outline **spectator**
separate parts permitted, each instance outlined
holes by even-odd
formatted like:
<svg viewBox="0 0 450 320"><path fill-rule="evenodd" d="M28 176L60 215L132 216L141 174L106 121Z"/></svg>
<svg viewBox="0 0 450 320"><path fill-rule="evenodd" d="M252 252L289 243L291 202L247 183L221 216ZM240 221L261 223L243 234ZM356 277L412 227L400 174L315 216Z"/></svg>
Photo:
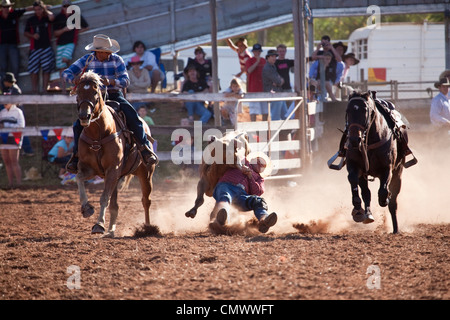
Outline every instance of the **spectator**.
<svg viewBox="0 0 450 320"><path fill-rule="evenodd" d="M151 92L154 93L159 82L164 80L165 76L163 72L161 72L156 60L156 56L150 51L146 50L146 47L142 41L136 41L133 46L133 50L140 58L144 62L140 69L144 68L147 69L150 75L151 83Z"/></svg>
<svg viewBox="0 0 450 320"><path fill-rule="evenodd" d="M259 231L263 233L267 232L269 228L276 224L278 215L274 212L268 215L267 211L268 207L265 200L261 196L264 192L264 179L260 174L264 171L266 164L264 158L258 157L255 164L250 164L245 158L245 165L238 168L228 168L224 175L220 178L214 190L213 196L217 203L211 216L216 219L214 222L221 226L225 225L228 219L230 206L234 205L243 211L248 211L253 210L255 217L259 220L258 227Z"/></svg>
<svg viewBox="0 0 450 320"><path fill-rule="evenodd" d="M282 78L283 78L284 82L282 86L283 91L290 92L292 91L289 73L291 68L294 67L294 60L290 59L286 59L285 54L286 56L287 48L284 44L278 44L277 49L278 57L275 63L278 72Z"/></svg>
<svg viewBox="0 0 450 320"><path fill-rule="evenodd" d="M333 47L336 51L339 57L340 56L342 59L343 62L344 53L345 54L348 48L348 46L344 45L342 41L340 41L338 42L333 44Z"/></svg>
<svg viewBox="0 0 450 320"><path fill-rule="evenodd" d="M150 75L148 70L144 68L141 69L142 64L143 66L144 61L140 59L139 55L134 55L131 59L129 63L131 65L131 69L129 71L130 84L128 88L129 93L130 92L143 93L147 93L151 83Z"/></svg>
<svg viewBox="0 0 450 320"><path fill-rule="evenodd" d="M323 61L325 69L325 82L326 90L328 94L332 101L337 101L337 100L333 92L333 85L337 85L341 78L344 67L344 64L341 62L336 65L332 65L332 59L333 57L331 52L326 52L323 56ZM309 76L310 85L320 88L320 60L315 60L311 66Z"/></svg>
<svg viewBox="0 0 450 320"><path fill-rule="evenodd" d="M342 82L346 82L345 78L347 77L350 67L358 64L360 61L361 60L357 59L354 53L349 53L343 55L344 68L340 80Z"/></svg>
<svg viewBox="0 0 450 320"><path fill-rule="evenodd" d="M210 88L204 79L200 79L197 69L194 65L189 65L187 68L187 78L184 82L182 92L189 93L193 93L210 92ZM212 115L210 111L205 107L205 101L188 101L184 103L188 113L188 117L190 122L194 122L194 114L199 115L200 119L204 124L208 122Z"/></svg>
<svg viewBox="0 0 450 320"><path fill-rule="evenodd" d="M194 59L190 58L188 58L187 65L193 65L196 67L199 74L199 78L205 80L208 85L208 86L212 87L212 82L211 84L212 76L212 63L210 59L206 59L206 54L203 49L199 46L194 50L195 57ZM185 69L185 74L187 70L188 69Z"/></svg>
<svg viewBox="0 0 450 320"><path fill-rule="evenodd" d="M321 39L321 41L317 46L316 50L314 51L312 55L312 61L323 58L323 56L326 52L330 52L335 61L339 62L343 61L340 55L336 50L332 44L331 46L331 40L329 36L328 35L324 35Z"/></svg>
<svg viewBox="0 0 450 320"><path fill-rule="evenodd" d="M28 65L28 71L31 75L32 85L32 93L38 94L39 73L41 66L43 73L43 93L45 93L49 84L50 74L54 67L54 55L51 43L51 24L54 19L53 13L47 9L47 6L42 1L38 0L33 3L33 7L35 14L27 20L24 35L30 39L30 49Z"/></svg>
<svg viewBox="0 0 450 320"><path fill-rule="evenodd" d="M2 11L0 17L0 77L3 77L8 71L13 73L15 77L18 77L19 71L20 57L18 47L20 42L18 29L19 23L19 18L27 11L33 10L32 6L25 8L13 9L14 4L9 0L3 0L1 3Z"/></svg>
<svg viewBox="0 0 450 320"><path fill-rule="evenodd" d="M9 135L7 141L1 141L0 148L2 158L6 169L8 180L8 187L11 188L16 185L20 185L22 181L22 173L19 161L20 150L22 146L23 138L22 136L18 142L15 137ZM5 108L0 111L0 128L25 128L25 119L22 110L18 108L15 104L4 104Z"/></svg>
<svg viewBox="0 0 450 320"><path fill-rule="evenodd" d="M266 56L266 60L267 62L264 66L262 71L263 89L264 92L279 92L283 91L282 86L284 83L284 79L278 74L277 68L275 64L278 54L276 50L269 50ZM270 101L271 111L271 120L281 120L285 118L284 116L287 110L286 103L283 101Z"/></svg>
<svg viewBox="0 0 450 320"><path fill-rule="evenodd" d="M227 101L222 105L221 110L221 114L224 120L225 119L229 119L232 125L235 126L235 125L237 121L236 106L237 102L233 101ZM231 97L240 98L243 96L243 92L240 84L236 77L235 78L231 80L230 85L224 92L226 97Z"/></svg>
<svg viewBox="0 0 450 320"><path fill-rule="evenodd" d="M82 15L80 18L80 25L81 29L74 28L70 30L67 26L67 20L73 13L69 14L66 9L72 4L70 0L63 0L62 3L61 12L56 15L53 25L54 34L56 38L56 43L57 47L56 52L56 67L59 71L61 80L61 87L64 94L66 92L65 83L61 76L62 72L68 67L69 67L73 57L74 49L78 41L78 33L84 31L88 28L88 24Z"/></svg>
<svg viewBox="0 0 450 320"><path fill-rule="evenodd" d="M154 122L153 119L149 116L147 114L147 107L145 106L140 106L137 111L138 111L139 116L146 122L148 126L152 126L156 124Z"/></svg>
<svg viewBox="0 0 450 320"><path fill-rule="evenodd" d="M446 76L434 84L435 88L439 89L439 94L432 99L430 111L430 118L431 122L435 128L440 129L447 131L450 130L450 100L448 95L450 83L450 81Z"/></svg>
<svg viewBox="0 0 450 320"><path fill-rule="evenodd" d="M3 78L2 85L2 90L4 94L16 95L20 95L23 93L22 92L19 86L17 85L16 80L13 73L7 72ZM28 136L24 136L23 139L22 150L22 154L26 156L34 156L34 152L30 142L30 140ZM22 106L18 106L22 111L23 113L23 108Z"/></svg>
<svg viewBox="0 0 450 320"><path fill-rule="evenodd" d="M246 63L247 77L247 92L263 92L262 71L267 60L260 56L263 50L260 44L254 44L252 51L254 56L248 59ZM250 117L251 121L256 121L256 116L261 114L264 121L266 121L268 116L267 103L263 102L250 102L249 105Z"/></svg>
<svg viewBox="0 0 450 320"><path fill-rule="evenodd" d="M62 164L58 175L62 180L66 171L65 166L70 159L73 149L74 143L73 139L73 134L72 130L67 130L62 137L62 139L56 143L48 153L48 161L54 163L58 164Z"/></svg>
<svg viewBox="0 0 450 320"><path fill-rule="evenodd" d="M233 43L231 39L227 39L227 43L231 49L237 53L240 65L240 71L239 73L235 75L235 77L240 78L243 74L247 74L246 67L246 63L249 58L251 58L250 52L248 50L248 46L247 41L246 39L241 37L235 42L237 43Z"/></svg>

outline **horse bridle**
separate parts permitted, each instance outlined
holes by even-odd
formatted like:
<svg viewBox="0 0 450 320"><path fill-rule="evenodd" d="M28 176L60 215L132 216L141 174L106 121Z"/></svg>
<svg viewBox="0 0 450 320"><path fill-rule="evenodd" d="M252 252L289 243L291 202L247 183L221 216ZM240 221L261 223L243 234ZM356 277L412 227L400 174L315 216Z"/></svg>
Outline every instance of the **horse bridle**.
<svg viewBox="0 0 450 320"><path fill-rule="evenodd" d="M357 127L359 129L358 131L362 132L362 142L365 142L367 146L366 135L367 137L367 133L376 117L370 115L372 110L376 111L375 110L374 101L372 100L367 100L361 97L354 97L349 100L349 103L354 100L358 100L363 101L363 102L366 106L366 118L365 116L366 121L364 125L364 126L358 123L354 123L348 124L348 115L346 112L346 116L347 130L348 130L353 127Z"/></svg>
<svg viewBox="0 0 450 320"><path fill-rule="evenodd" d="M99 97L98 95L100 94L99 90L97 90L97 94L96 96L95 103L88 99L84 99L77 103L77 110L79 111L82 104L87 103L92 111L92 113L90 116L95 112L95 106L99 104ZM99 119L101 115L103 112L103 110L101 110L95 118L91 119L88 118L89 122L94 122ZM94 82L90 80L86 80L88 81L83 81L78 84L80 85L84 83ZM106 90L105 92L105 100L106 98Z"/></svg>

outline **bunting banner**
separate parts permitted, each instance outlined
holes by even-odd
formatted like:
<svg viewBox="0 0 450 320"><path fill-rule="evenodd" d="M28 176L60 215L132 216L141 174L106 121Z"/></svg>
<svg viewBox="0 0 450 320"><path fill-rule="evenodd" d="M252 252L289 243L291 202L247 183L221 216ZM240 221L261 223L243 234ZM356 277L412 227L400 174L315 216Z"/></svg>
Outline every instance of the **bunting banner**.
<svg viewBox="0 0 450 320"><path fill-rule="evenodd" d="M19 145L21 140L22 134L22 132L14 132L12 133L15 139L15 143Z"/></svg>
<svg viewBox="0 0 450 320"><path fill-rule="evenodd" d="M61 137L62 131L64 129L60 128L55 129L57 128L53 129L54 132L58 140L61 140Z"/></svg>
<svg viewBox="0 0 450 320"><path fill-rule="evenodd" d="M49 130L40 130L42 136L45 141L47 141L48 137Z"/></svg>
<svg viewBox="0 0 450 320"><path fill-rule="evenodd" d="M6 144L8 139L9 133L10 132L2 132L1 134L2 142Z"/></svg>

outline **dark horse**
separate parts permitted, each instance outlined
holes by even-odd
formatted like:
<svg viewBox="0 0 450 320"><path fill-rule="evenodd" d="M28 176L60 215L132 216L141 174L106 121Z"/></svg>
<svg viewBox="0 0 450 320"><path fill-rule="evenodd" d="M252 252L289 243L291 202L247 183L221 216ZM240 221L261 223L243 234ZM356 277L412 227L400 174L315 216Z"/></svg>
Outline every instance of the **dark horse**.
<svg viewBox="0 0 450 320"><path fill-rule="evenodd" d="M133 145L129 131L124 127L125 120L119 116L117 112L105 103L100 90L101 82L100 76L92 71L88 71L81 76L76 92L77 96L78 116L81 124L84 128L80 137L78 154L79 156L77 182L81 204L81 210L84 217L90 217L94 212L94 208L88 201L84 181L91 179L97 175L105 179L104 190L100 198L100 212L97 222L92 229L92 233L105 233L105 213L108 206L110 211L110 222L107 236L113 237L116 226L116 222L118 214L118 204L117 200L119 179L126 176L124 186L128 186L133 174L139 178L142 192L142 202L145 212L145 225L150 226L149 210L151 203L150 195L152 190L152 178L155 166L148 167L142 162L137 148ZM146 134L150 135L150 131L147 125L143 122Z"/></svg>
<svg viewBox="0 0 450 320"><path fill-rule="evenodd" d="M370 208L371 193L368 187L368 176L379 178L380 184L378 191L378 202L381 207L388 207L391 215L394 233L398 233L397 215L397 198L400 192L402 171L405 163L405 155L402 151L401 139L396 136L385 118L377 108L371 92L363 93L353 92L350 96L346 111L348 137L346 155L346 162L348 174L348 180L351 186L353 210L352 214L355 222L370 223L374 221ZM358 185L361 189L361 193L365 206L365 210L362 209L362 203L358 193Z"/></svg>

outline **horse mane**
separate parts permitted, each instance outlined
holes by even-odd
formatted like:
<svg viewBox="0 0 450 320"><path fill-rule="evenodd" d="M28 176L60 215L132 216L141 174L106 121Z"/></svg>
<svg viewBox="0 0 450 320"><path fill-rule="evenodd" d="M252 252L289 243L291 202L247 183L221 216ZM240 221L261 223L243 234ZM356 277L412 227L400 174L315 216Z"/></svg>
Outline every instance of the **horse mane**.
<svg viewBox="0 0 450 320"><path fill-rule="evenodd" d="M368 100L372 95L371 91L363 92L359 90L354 90L349 96L348 100L352 100L351 99L356 97L360 97L366 100Z"/></svg>
<svg viewBox="0 0 450 320"><path fill-rule="evenodd" d="M102 82L101 83L101 78L98 74L91 70L89 70L82 75L80 79L80 82L93 82L98 86L100 86Z"/></svg>

